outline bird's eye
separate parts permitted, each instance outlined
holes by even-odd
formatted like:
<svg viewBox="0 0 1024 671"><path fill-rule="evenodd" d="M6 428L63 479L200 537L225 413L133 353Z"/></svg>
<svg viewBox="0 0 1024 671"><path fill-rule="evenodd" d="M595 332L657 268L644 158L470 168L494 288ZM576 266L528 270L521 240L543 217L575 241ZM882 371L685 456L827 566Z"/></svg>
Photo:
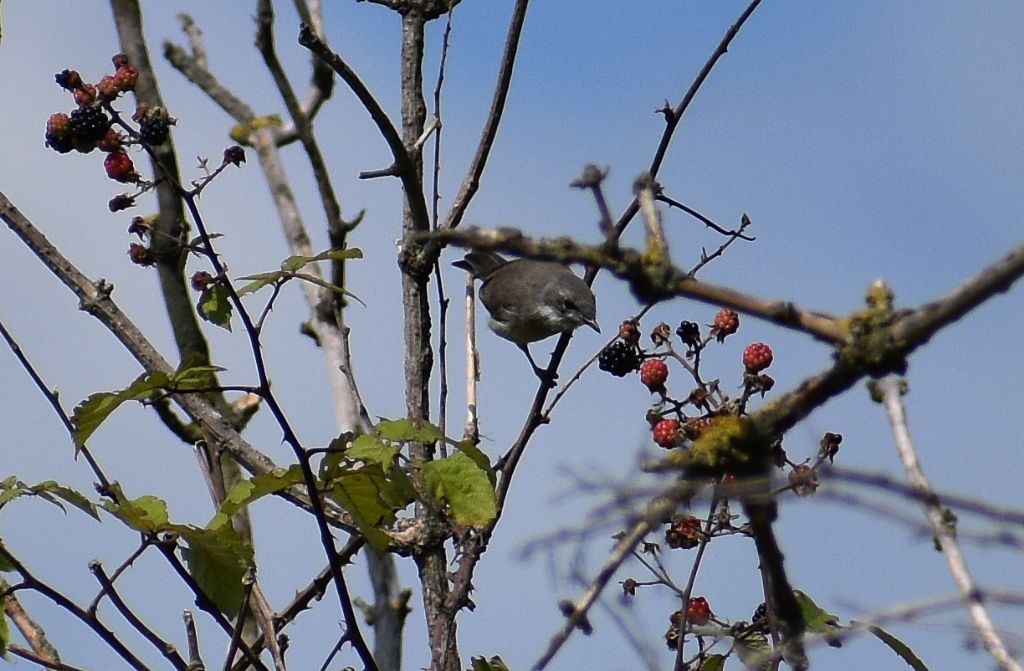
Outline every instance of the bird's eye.
<svg viewBox="0 0 1024 671"><path fill-rule="evenodd" d="M573 312L577 311L577 306L572 299L563 299L562 305L563 311L568 312Z"/></svg>

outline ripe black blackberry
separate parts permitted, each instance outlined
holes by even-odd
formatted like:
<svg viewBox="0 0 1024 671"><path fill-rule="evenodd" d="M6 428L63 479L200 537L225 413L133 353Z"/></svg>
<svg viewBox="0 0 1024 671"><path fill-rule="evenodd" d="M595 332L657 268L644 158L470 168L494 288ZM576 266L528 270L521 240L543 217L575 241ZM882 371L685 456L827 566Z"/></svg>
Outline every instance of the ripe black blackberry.
<svg viewBox="0 0 1024 671"><path fill-rule="evenodd" d="M108 118L101 108L94 106L89 105L78 107L70 113L70 131L74 140L83 143L93 143L103 138L109 128L110 122Z"/></svg>
<svg viewBox="0 0 1024 671"><path fill-rule="evenodd" d="M700 326L694 322L686 321L682 321L676 331L683 343L690 347L696 347L700 345L701 341Z"/></svg>
<svg viewBox="0 0 1024 671"><path fill-rule="evenodd" d="M769 629L767 618L767 606L763 601L754 611L751 624L754 629L758 631L767 632Z"/></svg>
<svg viewBox="0 0 1024 671"><path fill-rule="evenodd" d="M152 146L157 146L162 144L167 140L169 133L169 118L164 114L151 114L146 115L141 122L139 129L140 139L146 144Z"/></svg>
<svg viewBox="0 0 1024 671"><path fill-rule="evenodd" d="M621 340L616 340L599 353L598 363L600 369L618 377L622 377L638 369L641 362L639 353L636 347Z"/></svg>

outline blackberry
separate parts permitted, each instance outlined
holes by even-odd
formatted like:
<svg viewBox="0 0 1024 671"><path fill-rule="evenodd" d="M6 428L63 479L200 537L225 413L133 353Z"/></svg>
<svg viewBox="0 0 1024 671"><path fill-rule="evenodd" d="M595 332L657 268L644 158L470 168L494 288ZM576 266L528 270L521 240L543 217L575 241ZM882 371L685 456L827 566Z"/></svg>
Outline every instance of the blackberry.
<svg viewBox="0 0 1024 671"><path fill-rule="evenodd" d="M170 117L161 110L155 109L147 113L140 123L139 132L141 140L146 144L152 146L157 146L163 144L167 139L169 135Z"/></svg>
<svg viewBox="0 0 1024 671"><path fill-rule="evenodd" d="M73 149L73 145L70 130L70 120L68 115L64 113L55 113L49 117L46 125L45 144L49 147L60 153L68 153Z"/></svg>
<svg viewBox="0 0 1024 671"><path fill-rule="evenodd" d="M640 365L640 356L635 346L620 340L616 340L600 352L598 359L599 368L619 378L638 369Z"/></svg>
<svg viewBox="0 0 1024 671"><path fill-rule="evenodd" d="M692 348L698 347L701 343L700 326L694 322L686 321L682 321L676 331L683 343Z"/></svg>
<svg viewBox="0 0 1024 671"><path fill-rule="evenodd" d="M766 603L762 602L754 611L752 618L751 626L753 630L765 633L769 632L769 626L767 616L767 610Z"/></svg>
<svg viewBox="0 0 1024 671"><path fill-rule="evenodd" d="M80 106L70 113L70 129L73 139L82 143L95 143L106 135L110 122L103 110L95 106Z"/></svg>

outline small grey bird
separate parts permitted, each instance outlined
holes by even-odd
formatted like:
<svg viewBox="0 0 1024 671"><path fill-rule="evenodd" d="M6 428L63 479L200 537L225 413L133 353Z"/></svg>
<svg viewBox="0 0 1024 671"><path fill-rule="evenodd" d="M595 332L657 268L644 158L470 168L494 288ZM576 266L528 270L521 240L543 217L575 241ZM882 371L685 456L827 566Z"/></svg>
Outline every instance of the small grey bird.
<svg viewBox="0 0 1024 671"><path fill-rule="evenodd" d="M514 343L525 353L538 377L547 381L547 373L535 363L527 347L529 343L539 341L559 333L572 331L585 324L600 333L596 318L595 296L588 285L567 267L559 263L524 259L508 261L494 252L473 251L452 265L468 271L476 279L481 280L480 298L490 315L489 327L498 335Z"/></svg>

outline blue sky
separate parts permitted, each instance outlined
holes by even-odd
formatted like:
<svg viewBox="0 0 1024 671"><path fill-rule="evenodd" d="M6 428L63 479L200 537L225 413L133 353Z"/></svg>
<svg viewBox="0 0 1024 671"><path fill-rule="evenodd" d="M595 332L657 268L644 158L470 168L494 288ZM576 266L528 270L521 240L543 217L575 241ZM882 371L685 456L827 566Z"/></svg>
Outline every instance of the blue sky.
<svg viewBox="0 0 1024 671"><path fill-rule="evenodd" d="M708 80L678 130L660 178L668 193L730 227L748 212L758 241L736 246L701 273L703 279L835 314L858 309L870 281L883 276L908 308L946 292L1020 241L1024 167L1024 8L1015 2L859 2L763 4ZM504 124L468 222L486 227L514 225L531 234L599 240L592 198L568 186L587 162L609 167L608 196L615 213L629 203L633 178L647 166L663 127L656 108L679 99L744 4L738 1L536 2L530 10ZM93 156L59 156L41 146L46 116L71 107L52 74L70 66L94 80L107 71L117 44L108 8L99 3L5 1L0 66L1 189L88 274L114 282L115 297L170 358L173 348L152 275L126 262L128 215L109 215L105 202L118 191ZM581 521L609 492L580 491L578 479L629 483L640 455L652 450L642 418L650 397L636 379L619 380L592 370L566 399L527 452L495 540L476 577L478 610L461 616L461 653L503 656L513 669L528 669L560 622L556 601L581 593L569 580L577 546L565 543L553 557L521 557L525 542ZM910 358L908 409L925 468L939 488L1020 508L1019 344L1024 326L1020 288L973 312ZM358 172L387 165L387 149L353 98L340 86L316 123L347 215L366 209L366 219L351 239L367 256L351 269L349 288L368 303L349 312L361 389L374 416L401 416L401 306L394 256L401 212L397 181L358 181ZM953 584L927 536L866 511L814 499L784 502L779 531L794 582L844 619L953 590ZM0 252L11 290L0 293L0 315L68 407L94 391L122 387L139 373L136 365L9 233ZM260 113L284 112L252 43L252 3L146 2L147 31L186 176L199 155L220 156L231 122L160 60L160 42L181 39L173 16L191 12L205 32L211 69ZM455 195L487 109L510 2L466 2L456 10L444 102L442 196ZM125 408L95 435L92 446L111 474L139 494L167 497L175 518L203 524L211 512L191 455L140 408ZM70 575L69 592L86 601L96 589L84 565L95 556L116 565L135 541L110 519L100 526L36 502L0 514L0 532L6 543L55 582ZM89 492L92 481L55 418L11 356L0 355L5 470L30 482L54 477ZM287 253L258 170L252 164L215 182L200 203L235 276L273 268ZM265 338L274 385L305 442L324 445L336 431L319 354L295 333L305 311L295 290L275 309ZM883 412L859 387L817 411L786 437L791 457L810 457L825 430L844 434L840 465L901 475ZM327 2L328 35L392 114L397 114L398 20L378 5ZM529 369L509 343L481 333L483 449L496 456L514 439L536 386ZM321 565L312 524L270 500L255 510L264 581L278 604ZM777 390L787 390L830 363L829 350L798 335L746 318L738 335L708 353L706 363L729 391L739 385L743 345L762 339L775 349ZM696 586L719 615L746 620L761 598L752 545L727 538L713 544ZM964 648L964 615L955 611L931 621L892 627L933 668L983 668L989 661ZM638 660L609 617L596 614L597 637L572 639L554 668L634 669ZM147 559L125 578L152 622L179 635L178 614L189 600L168 581L156 559ZM813 653L817 669L904 668L880 643L863 639ZM328 602L302 620L293 633L299 668L316 662L336 636L338 615ZM1024 577L1018 555L993 547L968 546L968 559L981 586L1014 588ZM719 241L690 219L665 213L676 261L687 266ZM599 321L606 335L639 307L620 285L603 275L596 283ZM673 605L649 589L631 608L667 669L671 659L658 641ZM241 334L209 333L216 356L233 383L254 379ZM304 160L293 147L286 155L308 224L321 247L327 245ZM77 649L67 660L99 667L110 660L84 632L63 621L50 629L55 642ZM681 300L660 306L643 323L711 322L715 308ZM281 3L278 47L299 82L307 71L287 3ZM289 458L269 417L260 415L246 435L281 463ZM575 338L561 375L565 379L606 341L589 331ZM419 597L413 602L406 668L426 665ZM582 547L580 570L594 572L610 545L603 531ZM996 619L1019 649L1024 628L1021 613L995 609ZM456 308L449 317L450 352L460 352L464 321ZM435 78L441 24L435 24L428 41L427 77ZM454 382L448 421L461 426L459 383ZM667 559L679 576L688 571L691 555L673 552ZM456 270L446 279L449 296L460 297L462 277ZM212 632L204 638L212 656L223 647ZM461 354L450 361L453 382L462 375ZM913 515L909 502L882 500ZM965 526L988 528L965 515Z"/></svg>

